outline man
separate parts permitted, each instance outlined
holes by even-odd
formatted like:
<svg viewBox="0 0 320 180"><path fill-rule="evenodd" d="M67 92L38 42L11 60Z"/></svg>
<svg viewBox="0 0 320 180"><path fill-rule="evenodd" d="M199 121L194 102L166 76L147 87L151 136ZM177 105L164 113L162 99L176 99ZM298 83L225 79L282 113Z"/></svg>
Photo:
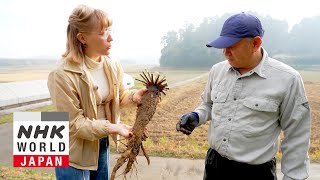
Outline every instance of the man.
<svg viewBox="0 0 320 180"><path fill-rule="evenodd" d="M282 155L281 168L285 179L304 179L308 177L309 162L308 153L310 134L310 110L304 88L303 82L298 72L292 68L280 62L269 57L265 49L261 47L262 39L264 32L260 20L255 16L245 13L241 13L229 17L224 24L220 36L215 40L208 43L207 47L221 48L227 60L214 65L210 71L209 78L201 98L201 103L193 112L183 115L177 124L177 130L189 135L194 129L207 121L211 121L208 134L209 149L206 156L204 179L231 179L231 177L238 177L235 179L253 179L257 180L266 179L276 179L276 164L275 155L278 149L280 131L284 130L284 138L281 144Z"/></svg>

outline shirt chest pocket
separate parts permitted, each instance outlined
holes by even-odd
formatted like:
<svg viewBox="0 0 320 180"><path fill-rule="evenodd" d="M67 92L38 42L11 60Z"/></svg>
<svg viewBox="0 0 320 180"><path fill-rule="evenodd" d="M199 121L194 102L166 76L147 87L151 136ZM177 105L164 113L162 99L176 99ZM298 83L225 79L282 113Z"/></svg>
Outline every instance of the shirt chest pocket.
<svg viewBox="0 0 320 180"><path fill-rule="evenodd" d="M218 83L217 84L216 86L214 82L214 87L212 88L211 95L211 99L213 103L225 103L227 99L228 95L228 92L226 90L224 86Z"/></svg>
<svg viewBox="0 0 320 180"><path fill-rule="evenodd" d="M277 101L271 99L261 98L253 97L249 97L245 99L244 100L243 105L250 109L255 111L270 112L276 112L278 110L279 104Z"/></svg>
<svg viewBox="0 0 320 180"><path fill-rule="evenodd" d="M212 92L211 95L211 99L213 103L222 103L226 102L228 94L229 93L223 92Z"/></svg>
<svg viewBox="0 0 320 180"><path fill-rule="evenodd" d="M240 125L243 130L242 132L245 136L250 137L261 136L264 134L268 134L273 131L275 130L275 129L278 125L279 111L278 113L279 106L279 102L275 100L265 98L249 97L243 100L244 109L240 112L239 111L240 117Z"/></svg>
<svg viewBox="0 0 320 180"><path fill-rule="evenodd" d="M220 119L221 116L225 107L224 108L228 95L228 93L226 92L216 91L212 91L211 94L211 99L213 103L212 106L212 118L215 119Z"/></svg>

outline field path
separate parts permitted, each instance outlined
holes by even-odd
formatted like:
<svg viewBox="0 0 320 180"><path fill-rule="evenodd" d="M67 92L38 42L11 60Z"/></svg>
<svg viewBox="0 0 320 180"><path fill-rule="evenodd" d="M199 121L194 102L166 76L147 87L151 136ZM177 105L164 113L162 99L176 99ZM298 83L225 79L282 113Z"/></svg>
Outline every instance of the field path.
<svg viewBox="0 0 320 180"><path fill-rule="evenodd" d="M186 84L199 79L206 77L208 74L209 73L205 73L203 74L190 79L184 80L179 82L175 82L175 83L169 85L169 88L173 88Z"/></svg>

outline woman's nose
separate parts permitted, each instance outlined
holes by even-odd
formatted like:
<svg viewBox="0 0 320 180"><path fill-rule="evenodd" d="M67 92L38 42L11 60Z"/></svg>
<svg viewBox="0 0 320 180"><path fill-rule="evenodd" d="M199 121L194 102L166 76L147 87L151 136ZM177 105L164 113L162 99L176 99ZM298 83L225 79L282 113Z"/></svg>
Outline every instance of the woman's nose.
<svg viewBox="0 0 320 180"><path fill-rule="evenodd" d="M107 39L108 43L109 42L113 41L113 38L111 34L110 34Z"/></svg>

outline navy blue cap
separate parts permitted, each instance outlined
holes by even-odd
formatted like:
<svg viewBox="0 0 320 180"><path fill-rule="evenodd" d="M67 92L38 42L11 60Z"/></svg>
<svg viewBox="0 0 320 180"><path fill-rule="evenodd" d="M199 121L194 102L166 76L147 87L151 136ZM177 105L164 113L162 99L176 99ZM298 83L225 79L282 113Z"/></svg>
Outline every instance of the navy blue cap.
<svg viewBox="0 0 320 180"><path fill-rule="evenodd" d="M264 31L261 24L260 20L255 16L243 12L238 14L233 15L227 19L224 23L219 37L216 39L208 43L206 46L209 47L219 48L220 49L229 47L238 42L243 38L250 37L254 37L258 36L263 37Z"/></svg>

